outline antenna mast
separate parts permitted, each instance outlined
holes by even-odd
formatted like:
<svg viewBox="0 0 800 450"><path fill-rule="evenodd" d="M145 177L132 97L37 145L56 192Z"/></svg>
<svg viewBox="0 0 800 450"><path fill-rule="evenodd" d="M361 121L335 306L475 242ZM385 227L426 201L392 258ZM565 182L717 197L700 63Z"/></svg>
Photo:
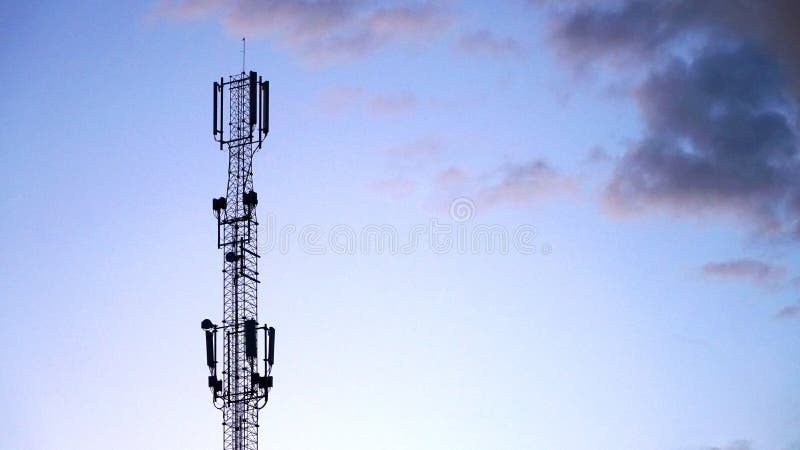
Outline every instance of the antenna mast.
<svg viewBox="0 0 800 450"><path fill-rule="evenodd" d="M259 281L257 236L258 228L256 209L258 198L253 188L252 165L254 153L261 147L269 131L269 81L264 81L253 71L244 73L245 41L243 37L243 72L213 83L213 134L222 151L227 146L228 160L228 175L226 196L213 199L212 208L217 221L217 247L223 252L223 320L219 326L208 319L202 320L201 327L205 333L207 363L209 371L208 382L214 406L223 412L223 450L258 450L258 411L266 405L273 382L271 374L274 358L275 329L265 324L258 326L257 295ZM258 332L263 331L263 365L258 358ZM222 333L222 354L218 355L217 336ZM222 371L217 372L221 355ZM226 110L229 120L224 120Z"/></svg>

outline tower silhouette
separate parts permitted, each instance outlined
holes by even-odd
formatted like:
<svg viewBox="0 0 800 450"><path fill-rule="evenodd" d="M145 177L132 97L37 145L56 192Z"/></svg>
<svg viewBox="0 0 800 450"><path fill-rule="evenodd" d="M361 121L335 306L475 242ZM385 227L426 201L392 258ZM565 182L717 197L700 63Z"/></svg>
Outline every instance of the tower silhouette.
<svg viewBox="0 0 800 450"><path fill-rule="evenodd" d="M269 81L263 81L254 70L247 73L243 71L213 83L213 135L222 150L228 150L228 174L226 195L212 200L212 208L217 221L217 245L223 254L223 320L219 325L206 318L200 325L205 332L207 365L209 369L208 385L212 394L214 406L223 411L223 450L256 450L258 446L258 411L266 405L272 385L271 371L274 361L275 329L264 324L260 326L258 322L258 224L256 210L258 199L253 187L253 156L261 148L269 130ZM217 334L222 334L222 371L218 374ZM258 358L258 332L263 331L263 371Z"/></svg>

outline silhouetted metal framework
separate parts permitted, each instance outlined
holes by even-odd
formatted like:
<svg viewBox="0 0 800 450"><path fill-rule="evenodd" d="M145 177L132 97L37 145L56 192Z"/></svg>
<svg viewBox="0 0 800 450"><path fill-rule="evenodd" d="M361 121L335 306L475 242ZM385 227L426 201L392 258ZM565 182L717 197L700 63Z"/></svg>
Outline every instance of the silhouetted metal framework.
<svg viewBox="0 0 800 450"><path fill-rule="evenodd" d="M272 385L271 371L274 360L274 328L258 324L258 286L259 282L257 237L258 225L256 210L258 199L253 187L252 163L255 152L260 149L268 132L269 84L252 72L234 75L213 84L213 133L221 149L228 148L228 176L226 196L213 199L212 208L217 219L217 247L223 250L223 320L220 326L207 319L200 324L205 331L207 364L209 368L208 385L212 393L214 406L223 411L223 449L228 450L256 450L258 446L258 411L266 405ZM218 375L217 333L223 334L222 371ZM258 330L263 331L263 372L258 359Z"/></svg>

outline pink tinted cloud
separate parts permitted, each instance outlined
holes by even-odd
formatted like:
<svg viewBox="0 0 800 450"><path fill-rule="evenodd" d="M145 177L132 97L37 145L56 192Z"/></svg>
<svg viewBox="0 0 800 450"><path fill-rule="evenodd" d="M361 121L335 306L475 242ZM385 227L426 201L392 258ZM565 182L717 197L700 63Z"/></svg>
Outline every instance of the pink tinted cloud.
<svg viewBox="0 0 800 450"><path fill-rule="evenodd" d="M269 38L280 46L295 52L307 62L314 64L326 63L334 60L361 57L394 43L413 43L426 42L442 33L454 20L452 13L432 3L408 5L382 6L373 1L334 0L161 0L154 9L157 14L180 19L194 19L216 13L227 30L238 35Z"/></svg>
<svg viewBox="0 0 800 450"><path fill-rule="evenodd" d="M202 0L180 1L169 1L163 0L156 3L153 8L152 13L155 17L160 16L181 19L192 19L201 18L214 12L222 6L223 2L220 0Z"/></svg>

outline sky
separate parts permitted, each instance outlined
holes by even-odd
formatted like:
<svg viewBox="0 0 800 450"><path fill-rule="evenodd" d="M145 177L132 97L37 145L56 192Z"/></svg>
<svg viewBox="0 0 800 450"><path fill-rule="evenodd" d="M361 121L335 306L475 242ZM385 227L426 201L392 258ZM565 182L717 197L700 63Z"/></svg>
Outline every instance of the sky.
<svg viewBox="0 0 800 450"><path fill-rule="evenodd" d="M0 447L10 449L220 449L222 415L211 405L200 320L222 318L222 276L210 199L224 195L227 157L211 139L211 82L242 70L242 37L246 37L245 70L257 70L271 85L271 133L253 163L261 222L259 319L277 328L275 387L260 418L260 446L271 449L502 450L800 450L800 257L800 141L800 9L790 0L441 1L343 0L173 0L90 2L6 2L0 15L1 149L0 177L3 247L0 257L0 399Z"/></svg>

